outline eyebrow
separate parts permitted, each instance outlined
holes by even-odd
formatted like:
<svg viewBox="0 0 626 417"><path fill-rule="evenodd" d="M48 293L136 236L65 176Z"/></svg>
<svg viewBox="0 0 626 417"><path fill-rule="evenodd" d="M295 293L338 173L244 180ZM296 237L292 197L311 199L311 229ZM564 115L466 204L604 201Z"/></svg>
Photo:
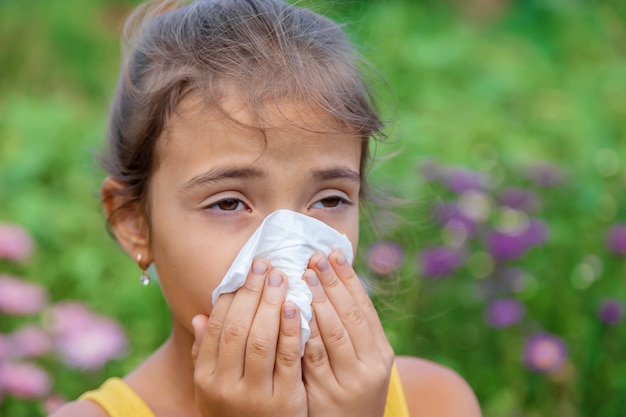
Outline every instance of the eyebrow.
<svg viewBox="0 0 626 417"><path fill-rule="evenodd" d="M343 180L347 180L351 182L361 182L361 177L359 173L351 169L338 167L339 168L331 168L327 169L315 170L312 175L315 180L320 181Z"/></svg>
<svg viewBox="0 0 626 417"><path fill-rule="evenodd" d="M212 184L227 180L236 179L243 180L267 177L266 171L256 168L250 168L230 167L228 168L221 168L213 169L192 178L183 186L183 190L189 190L203 185ZM352 182L356 182L360 183L361 177L359 173L351 169L340 167L315 170L312 173L312 178L317 181L322 182L336 180L346 180Z"/></svg>
<svg viewBox="0 0 626 417"><path fill-rule="evenodd" d="M197 187L203 185L217 183L225 180L236 179L241 179L245 180L248 179L265 177L267 175L265 171L257 168L245 168L231 167L229 168L223 168L213 169L194 177L187 182L183 187L184 190L189 190Z"/></svg>

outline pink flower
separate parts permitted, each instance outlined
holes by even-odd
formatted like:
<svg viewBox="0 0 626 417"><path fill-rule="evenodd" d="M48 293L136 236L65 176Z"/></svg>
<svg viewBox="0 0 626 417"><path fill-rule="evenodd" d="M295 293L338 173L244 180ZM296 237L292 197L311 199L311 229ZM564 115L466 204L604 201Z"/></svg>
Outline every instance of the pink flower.
<svg viewBox="0 0 626 417"><path fill-rule="evenodd" d="M404 252L401 246L394 242L385 241L376 243L369 248L366 259L367 259L367 264L370 270L379 275L389 275L396 272L401 266L404 260Z"/></svg>
<svg viewBox="0 0 626 417"><path fill-rule="evenodd" d="M0 223L0 259L3 258L16 261L25 261L31 256L33 248L33 240L27 231L21 227L16 225Z"/></svg>
<svg viewBox="0 0 626 417"><path fill-rule="evenodd" d="M125 334L119 324L103 317L93 321L91 328L83 331L70 334L65 338L58 340L58 349L61 355L61 359L69 366L86 370L101 369L105 363L112 359L120 357L125 353L127 345L127 340Z"/></svg>
<svg viewBox="0 0 626 417"><path fill-rule="evenodd" d="M125 333L118 323L110 319L97 315L81 304L74 302L67 302L54 306L52 313L53 320L52 327L55 333L57 348L63 362L71 367L87 370L93 370L101 368L109 360L123 356L126 352L128 341Z"/></svg>
<svg viewBox="0 0 626 417"><path fill-rule="evenodd" d="M50 392L51 386L51 379L47 372L32 363L20 363L6 362L0 365L0 387L5 393L16 397L25 399L40 398L45 396Z"/></svg>
<svg viewBox="0 0 626 417"><path fill-rule="evenodd" d="M1 334L0 335L0 363L4 362L7 359L12 355L12 349L13 351L11 340L8 336ZM1 391L1 387L0 385L0 389Z"/></svg>
<svg viewBox="0 0 626 417"><path fill-rule="evenodd" d="M15 353L18 358L28 358L39 357L52 351L54 347L54 343L53 339L49 333L43 329L37 326L31 325L19 329L10 335Z"/></svg>
<svg viewBox="0 0 626 417"><path fill-rule="evenodd" d="M83 304L78 302L66 301L54 305L51 309L51 329L56 336L64 337L68 334L81 331L84 329L88 329L95 314Z"/></svg>
<svg viewBox="0 0 626 417"><path fill-rule="evenodd" d="M541 373L550 373L559 370L566 360L568 355L566 346L564 342L560 337L546 333L540 332L532 335L527 339L524 349L524 362L530 370Z"/></svg>
<svg viewBox="0 0 626 417"><path fill-rule="evenodd" d="M11 276L4 275L0 275L0 313L12 315L24 315L35 314L41 311L47 302L47 295L44 289L40 286L32 283L28 283Z"/></svg>

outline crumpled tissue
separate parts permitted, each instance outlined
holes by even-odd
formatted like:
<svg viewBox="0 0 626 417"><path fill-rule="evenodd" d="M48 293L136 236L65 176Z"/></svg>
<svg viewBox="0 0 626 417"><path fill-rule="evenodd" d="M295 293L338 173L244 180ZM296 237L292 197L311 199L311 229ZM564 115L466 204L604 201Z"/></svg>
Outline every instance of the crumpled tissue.
<svg viewBox="0 0 626 417"><path fill-rule="evenodd" d="M341 249L350 264L353 260L353 248L348 238L323 222L309 216L288 210L277 210L266 217L262 223L244 245L220 283L211 294L214 305L220 294L233 292L243 286L254 259L261 258L268 260L274 269L281 271L288 280L287 300L297 305L301 316L302 354L310 333L309 321L312 317L312 294L303 279L303 275L313 254L318 252L328 255L335 249Z"/></svg>

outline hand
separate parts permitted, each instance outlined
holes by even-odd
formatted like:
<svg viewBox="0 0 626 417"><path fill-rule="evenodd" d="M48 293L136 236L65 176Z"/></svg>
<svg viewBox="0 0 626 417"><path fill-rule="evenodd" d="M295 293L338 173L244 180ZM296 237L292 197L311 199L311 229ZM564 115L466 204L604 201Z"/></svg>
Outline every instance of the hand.
<svg viewBox="0 0 626 417"><path fill-rule="evenodd" d="M300 315L294 303L284 303L288 281L277 271L271 271L267 262L256 259L243 287L233 294L224 294L220 296L208 318L202 315L194 317L193 323L195 338L192 353L195 368L194 377L196 388L196 403L202 416L303 416L307 415L306 396L302 376L300 352L301 346Z"/></svg>
<svg viewBox="0 0 626 417"><path fill-rule="evenodd" d="M327 258L320 254L313 255L304 276L313 294L313 304L314 318L311 322L311 336L306 345L303 360L303 374L307 395L309 417L354 416L362 417L367 416L383 417L390 374L394 359L394 353L384 333L382 325L370 299L354 270L339 251L335 251Z"/></svg>

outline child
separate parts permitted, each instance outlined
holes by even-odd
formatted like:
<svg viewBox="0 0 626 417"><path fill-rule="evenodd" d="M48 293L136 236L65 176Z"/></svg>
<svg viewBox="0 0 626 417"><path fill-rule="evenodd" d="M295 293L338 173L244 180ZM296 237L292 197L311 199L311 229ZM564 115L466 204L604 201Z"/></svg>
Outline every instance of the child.
<svg viewBox="0 0 626 417"><path fill-rule="evenodd" d="M277 0L199 0L185 6L176 1L151 2L135 11L125 26L130 41L112 106L105 165L108 175L102 186L103 204L116 239L143 271L142 282L149 280L146 270L153 263L174 321L170 338L125 380L113 379L60 410L55 416L343 416L475 416L480 414L473 393L456 373L416 358L395 358L377 314L344 252L312 255L303 277L313 295L311 333L301 358L300 316L294 303L285 301L288 280L265 259L255 259L243 287L212 302L212 294L243 245L267 215L282 208L316 218L348 237L354 249L358 242L359 204L367 197L364 173L370 139L380 133L382 126L356 65L357 58L340 28L328 19Z"/></svg>

